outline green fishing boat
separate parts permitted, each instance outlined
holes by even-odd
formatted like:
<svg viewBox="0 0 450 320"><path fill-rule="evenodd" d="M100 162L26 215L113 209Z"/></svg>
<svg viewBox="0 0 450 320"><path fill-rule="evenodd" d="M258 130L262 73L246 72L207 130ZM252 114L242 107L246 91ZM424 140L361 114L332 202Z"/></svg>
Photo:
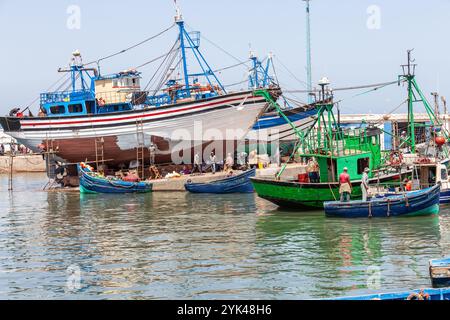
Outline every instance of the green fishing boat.
<svg viewBox="0 0 450 320"><path fill-rule="evenodd" d="M252 183L258 196L285 208L323 208L323 202L339 199L339 174L343 171L344 167L348 168L348 172L352 186L351 199L361 199L362 191L360 185L363 172L366 167L370 168L369 179L371 184L387 184L400 182L402 173L396 171L392 168L385 167L382 158L380 143L380 137L382 132L379 128L372 126L356 129L342 129L333 112L334 105L332 92L327 89L328 81L324 78L320 84L322 88L320 101L317 105L317 115L312 126L305 131L300 132L295 128L298 138L295 151L303 163L312 158L316 158L319 168L319 182L301 182L297 180L285 180L279 179L285 168L285 165L275 178L263 178L259 177L251 178ZM279 106L265 90L257 93L263 96L283 115Z"/></svg>

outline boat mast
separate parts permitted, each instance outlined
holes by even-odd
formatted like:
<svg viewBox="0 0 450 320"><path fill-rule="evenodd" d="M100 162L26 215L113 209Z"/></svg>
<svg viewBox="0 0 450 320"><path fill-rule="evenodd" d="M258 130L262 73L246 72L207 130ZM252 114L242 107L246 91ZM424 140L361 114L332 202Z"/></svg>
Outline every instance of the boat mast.
<svg viewBox="0 0 450 320"><path fill-rule="evenodd" d="M72 92L77 92L77 80L79 80L80 86L80 91L84 92L89 91L93 92L94 88L93 87L93 83L94 79L98 76L98 71L94 68L85 68L82 61L82 57L80 52L77 50L72 53L72 57L69 69L65 69L59 68L58 72L62 73L67 72L65 73L70 73L71 82L71 86ZM85 74L91 81L90 87L86 82ZM93 77L88 73L89 71L93 72Z"/></svg>
<svg viewBox="0 0 450 320"><path fill-rule="evenodd" d="M176 12L175 21L179 28L179 36L180 46L182 57L183 71L184 75L185 89L188 96L189 97L190 97L190 93L189 78L187 66L186 55L186 51L184 39L184 35L185 31L184 26L184 20L183 20L180 8L176 2L175 0L176 10Z"/></svg>
<svg viewBox="0 0 450 320"><path fill-rule="evenodd" d="M412 50L407 50L407 65L402 65L404 78L407 80L408 86L408 125L408 132L410 148L411 148L411 153L416 153L415 138L415 130L414 113L413 102L414 104L413 82L415 75L415 70L416 64L411 63L414 62L411 58L411 54Z"/></svg>
<svg viewBox="0 0 450 320"><path fill-rule="evenodd" d="M250 51L250 59L252 63L252 67L249 72L249 88L253 89L264 88L268 86L272 80L271 75L270 77L269 72L272 62L273 58L273 54L269 53L267 58L267 62L265 66L263 66L263 62L257 57L253 51Z"/></svg>
<svg viewBox="0 0 450 320"><path fill-rule="evenodd" d="M413 64L415 60L410 56L413 49L407 51L407 56L408 62L406 65L402 65L403 75L399 76L399 80L401 79L407 82L408 96L408 134L409 136L407 142L410 145L411 153L416 153L415 129L416 125L414 121L414 102L422 102L429 118L432 123L433 127L439 127L442 131L443 135L448 142L449 140L449 133L431 106L417 83L415 79L415 71L417 64ZM444 151L446 157L448 157L449 153L446 147Z"/></svg>
<svg viewBox="0 0 450 320"><path fill-rule="evenodd" d="M191 87L189 81L189 77L205 77L212 90L215 94L219 94L219 90L226 94L225 87L221 83L212 69L202 54L199 49L200 43L200 32L192 32L188 33L185 28L185 24L179 6L175 0L176 11L175 22L179 28L179 34L180 48L181 52L185 87L183 91L185 93L185 97L191 97ZM188 70L186 53L187 49L191 49L192 53L201 69L202 72L194 74L189 74ZM214 79L218 87L215 86L212 79Z"/></svg>
<svg viewBox="0 0 450 320"><path fill-rule="evenodd" d="M310 105L313 101L311 93L312 93L312 73L311 52L311 44L310 23L310 0L303 0L306 4L306 52L307 74L307 84L308 98L308 102Z"/></svg>

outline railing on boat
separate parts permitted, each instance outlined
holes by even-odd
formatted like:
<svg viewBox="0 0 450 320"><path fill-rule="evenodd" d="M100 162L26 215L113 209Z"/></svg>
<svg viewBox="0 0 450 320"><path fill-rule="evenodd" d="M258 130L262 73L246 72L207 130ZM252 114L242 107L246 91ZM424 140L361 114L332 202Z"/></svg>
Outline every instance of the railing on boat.
<svg viewBox="0 0 450 320"><path fill-rule="evenodd" d="M300 148L300 152L304 154L324 154L334 156L339 156L354 155L372 151L372 145L377 145L379 142L379 135L369 133L367 129L363 128L360 129L333 131L332 136L328 135L326 130L321 127L319 128L313 128L308 135L303 141Z"/></svg>
<svg viewBox="0 0 450 320"><path fill-rule="evenodd" d="M89 90L77 90L75 91L67 91L55 92L41 93L40 97L40 101L41 105L45 104L54 103L58 103L75 101L84 100L94 100L94 94Z"/></svg>

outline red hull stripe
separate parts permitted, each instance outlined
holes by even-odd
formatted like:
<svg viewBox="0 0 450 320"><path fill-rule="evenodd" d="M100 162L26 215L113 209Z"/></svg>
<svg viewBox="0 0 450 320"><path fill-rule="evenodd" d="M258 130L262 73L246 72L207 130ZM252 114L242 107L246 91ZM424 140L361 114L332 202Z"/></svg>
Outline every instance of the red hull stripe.
<svg viewBox="0 0 450 320"><path fill-rule="evenodd" d="M151 117L161 115L180 112L202 108L210 106L213 106L226 103L230 103L238 100L242 100L242 97L236 98L200 105L193 107L187 107L179 109L157 112L153 112L142 115L142 114L130 116L112 118L104 119L80 120L55 122L38 122L28 123L25 121L21 121L21 126L36 126L53 125L55 126L60 125L64 125L85 123L89 123L108 122L124 120L143 118Z"/></svg>

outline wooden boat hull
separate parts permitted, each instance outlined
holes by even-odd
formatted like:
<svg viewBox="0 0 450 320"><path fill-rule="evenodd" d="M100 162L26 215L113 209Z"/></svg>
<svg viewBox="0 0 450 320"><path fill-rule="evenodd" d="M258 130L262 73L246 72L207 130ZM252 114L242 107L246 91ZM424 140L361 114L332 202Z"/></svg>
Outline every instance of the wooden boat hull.
<svg viewBox="0 0 450 320"><path fill-rule="evenodd" d="M325 201L339 200L339 183L307 183L279 181L273 179L255 178L251 178L252 183L258 196L271 202L281 207L289 209L322 209ZM370 180L371 183L386 183L400 181L400 174L387 175L379 179L375 178ZM360 185L362 181L352 181L352 191L351 198L357 199L362 197L362 191Z"/></svg>
<svg viewBox="0 0 450 320"><path fill-rule="evenodd" d="M130 193L147 193L152 191L152 184L144 182L130 182L118 180L108 180L110 179L96 177L85 171L78 165L79 174L80 188L80 193L111 193L115 194Z"/></svg>
<svg viewBox="0 0 450 320"><path fill-rule="evenodd" d="M436 186L418 191L414 191L401 195L391 195L384 198L373 199L370 201L357 201L345 202L333 201L324 203L325 214L330 217L353 218L364 218L371 217L375 218L384 217L409 216L415 216L430 215L439 213L439 206L440 184Z"/></svg>
<svg viewBox="0 0 450 320"><path fill-rule="evenodd" d="M192 193L209 193L216 194L239 193L250 193L254 192L253 186L250 181L250 177L254 177L256 173L256 169L253 169L242 173L236 176L208 183L186 183L184 188L188 191Z"/></svg>
<svg viewBox="0 0 450 320"><path fill-rule="evenodd" d="M187 163L192 160L192 153L207 148L207 154L215 148L218 157L234 151L234 143L244 140L247 133L269 105L264 97L254 95L252 91L244 91L193 102L188 102L165 106L106 114L58 117L27 117L23 118L7 117L0 117L0 123L6 133L35 152L41 152L41 146L52 149L62 162L71 163L96 161L96 138L103 138L104 159L110 160L107 164L116 165L136 160L136 148L142 144L146 149L156 144L155 159L156 163ZM146 159L150 158L149 152L144 152ZM224 144L232 149L223 149Z"/></svg>
<svg viewBox="0 0 450 320"><path fill-rule="evenodd" d="M443 259L436 259L430 260L429 265L430 276L433 288L450 287L450 258L445 258Z"/></svg>

